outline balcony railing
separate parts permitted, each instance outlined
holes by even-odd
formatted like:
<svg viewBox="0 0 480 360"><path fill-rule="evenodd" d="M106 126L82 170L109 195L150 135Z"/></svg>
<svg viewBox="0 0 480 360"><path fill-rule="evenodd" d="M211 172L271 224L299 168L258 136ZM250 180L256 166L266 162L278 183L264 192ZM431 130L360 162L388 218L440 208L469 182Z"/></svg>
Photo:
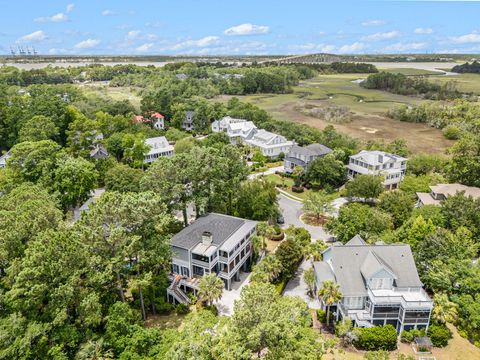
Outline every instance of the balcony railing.
<svg viewBox="0 0 480 360"><path fill-rule="evenodd" d="M368 293L371 300L375 305L382 304L401 304L405 308L425 308L430 309L433 305L433 301L429 299L429 298L425 291L421 288L421 293L427 300L416 301L406 300L403 294L393 295L375 296L372 290L368 289Z"/></svg>

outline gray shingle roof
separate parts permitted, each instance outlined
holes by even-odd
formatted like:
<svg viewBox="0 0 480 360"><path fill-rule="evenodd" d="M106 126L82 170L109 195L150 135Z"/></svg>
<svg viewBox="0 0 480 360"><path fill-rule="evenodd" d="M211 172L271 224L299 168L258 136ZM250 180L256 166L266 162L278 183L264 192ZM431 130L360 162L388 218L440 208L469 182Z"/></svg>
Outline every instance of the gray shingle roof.
<svg viewBox="0 0 480 360"><path fill-rule="evenodd" d="M191 249L202 241L202 233L206 231L210 232L212 235L212 243L218 246L222 245L226 240L247 221L243 219L215 213L211 213L197 219L190 225L172 237L171 245L186 249Z"/></svg>
<svg viewBox="0 0 480 360"><path fill-rule="evenodd" d="M336 280L340 287L341 292L345 296L363 296L367 294L366 284L364 275L370 275L382 266L388 271L393 273L396 277L395 282L395 286L400 288L417 287L422 286L409 244L388 244L364 245L346 244L342 246L333 246L328 249L331 253L331 263ZM365 274L362 276L362 267Z"/></svg>
<svg viewBox="0 0 480 360"><path fill-rule="evenodd" d="M307 156L322 156L327 154L333 151L329 148L321 144L315 143L316 144L311 144L307 146L303 147L297 145L293 146L290 152L290 153L294 153Z"/></svg>

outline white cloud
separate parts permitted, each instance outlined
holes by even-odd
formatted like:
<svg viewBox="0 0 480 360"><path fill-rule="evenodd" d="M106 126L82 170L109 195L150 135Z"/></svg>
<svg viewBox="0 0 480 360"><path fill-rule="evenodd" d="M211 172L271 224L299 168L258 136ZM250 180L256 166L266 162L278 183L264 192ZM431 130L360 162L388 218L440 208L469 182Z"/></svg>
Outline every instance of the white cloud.
<svg viewBox="0 0 480 360"><path fill-rule="evenodd" d="M454 43L460 44L471 43L479 43L480 41L480 33L469 33L471 34L466 34L461 36L455 37L450 37L450 40Z"/></svg>
<svg viewBox="0 0 480 360"><path fill-rule="evenodd" d="M183 41L174 45L171 49L174 50L179 50L187 48L196 47L207 47L209 46L218 44L219 40L219 36L209 36L196 40L189 40Z"/></svg>
<svg viewBox="0 0 480 360"><path fill-rule="evenodd" d="M59 13L49 17L42 17L36 18L35 17L34 22L40 23L53 22L63 22L68 21L68 16L63 13Z"/></svg>
<svg viewBox="0 0 480 360"><path fill-rule="evenodd" d="M415 50L420 50L426 47L426 43L420 42L416 42L414 43L397 43L387 46L382 50L385 52L403 52Z"/></svg>
<svg viewBox="0 0 480 360"><path fill-rule="evenodd" d="M255 35L263 34L268 33L270 29L269 26L260 25L256 25L248 23L244 23L236 26L231 27L225 30L224 33L226 35L236 36Z"/></svg>
<svg viewBox="0 0 480 360"><path fill-rule="evenodd" d="M397 31L389 31L391 32L386 32L376 33L368 35L361 37L362 41L378 41L387 40L395 38L397 38L401 34Z"/></svg>
<svg viewBox="0 0 480 360"><path fill-rule="evenodd" d="M154 45L153 43L146 43L139 46L135 49L138 52L146 52L151 49Z"/></svg>
<svg viewBox="0 0 480 360"><path fill-rule="evenodd" d="M433 29L429 28L416 28L414 32L417 34L431 34L433 33Z"/></svg>
<svg viewBox="0 0 480 360"><path fill-rule="evenodd" d="M293 53L318 53L316 52L325 53L334 53L336 49L337 48L333 45L329 44L325 44L305 43L307 44L296 45L292 45L288 47L295 52Z"/></svg>
<svg viewBox="0 0 480 360"><path fill-rule="evenodd" d="M162 23L158 21L153 21L155 22L146 22L145 25L147 27L154 28L158 28L162 26Z"/></svg>
<svg viewBox="0 0 480 360"><path fill-rule="evenodd" d="M384 25L387 23L383 20L370 20L362 22L362 26L368 27L369 26L379 26Z"/></svg>
<svg viewBox="0 0 480 360"><path fill-rule="evenodd" d="M71 13L74 9L75 5L72 3L71 3L67 5L66 9L66 13Z"/></svg>
<svg viewBox="0 0 480 360"><path fill-rule="evenodd" d="M351 54L356 53L364 49L366 45L360 42L355 42L355 43L347 45L344 45L338 49L338 53L343 54Z"/></svg>
<svg viewBox="0 0 480 360"><path fill-rule="evenodd" d="M104 16L112 16L116 14L116 13L111 10L107 9L103 11L102 11L101 15Z"/></svg>
<svg viewBox="0 0 480 360"><path fill-rule="evenodd" d="M80 49L84 49L91 48L97 46L100 42L100 40L96 39L88 39L83 41L82 41L73 46L75 47L73 48Z"/></svg>
<svg viewBox="0 0 480 360"><path fill-rule="evenodd" d="M23 36L18 39L17 38L17 43L31 42L36 41L34 42L42 41L47 39L47 37L44 32L45 31L39 30Z"/></svg>
<svg viewBox="0 0 480 360"><path fill-rule="evenodd" d="M141 32L138 30L130 30L126 35L126 39L129 40L133 40L139 37Z"/></svg>

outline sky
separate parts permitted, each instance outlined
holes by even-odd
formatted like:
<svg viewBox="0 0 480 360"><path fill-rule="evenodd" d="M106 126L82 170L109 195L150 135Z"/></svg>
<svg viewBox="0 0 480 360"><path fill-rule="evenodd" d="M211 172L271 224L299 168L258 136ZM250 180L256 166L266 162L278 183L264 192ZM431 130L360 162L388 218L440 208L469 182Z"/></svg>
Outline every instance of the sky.
<svg viewBox="0 0 480 360"><path fill-rule="evenodd" d="M0 0L0 54L9 54L11 47L35 47L39 54L60 55L66 54L171 55L244 55L323 53L347 54L404 53L480 53L480 0L461 1L403 0L239 0L73 0L69 1L51 0Z"/></svg>

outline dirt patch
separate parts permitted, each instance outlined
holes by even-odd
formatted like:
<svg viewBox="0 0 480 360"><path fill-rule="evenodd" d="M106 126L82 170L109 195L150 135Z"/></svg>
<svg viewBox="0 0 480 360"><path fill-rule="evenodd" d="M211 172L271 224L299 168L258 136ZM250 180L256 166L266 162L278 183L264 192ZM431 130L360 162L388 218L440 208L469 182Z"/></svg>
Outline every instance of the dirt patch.
<svg viewBox="0 0 480 360"><path fill-rule="evenodd" d="M353 115L351 123L341 124L334 124L335 128L341 132L364 141L380 139L391 141L398 138L402 138L406 140L408 148L414 153L445 153L446 149L452 146L454 142L445 138L440 130L428 126L424 124L410 123L397 121L380 114L357 114ZM315 118L304 114L295 109L297 103L285 103L279 106L278 112L292 121L306 124L323 130L328 125L333 125L321 119Z"/></svg>
<svg viewBox="0 0 480 360"><path fill-rule="evenodd" d="M321 226L325 224L328 220L328 217L324 216L321 216L318 218L314 215L306 213L304 214L302 214L300 218L301 221L308 225L315 226Z"/></svg>

